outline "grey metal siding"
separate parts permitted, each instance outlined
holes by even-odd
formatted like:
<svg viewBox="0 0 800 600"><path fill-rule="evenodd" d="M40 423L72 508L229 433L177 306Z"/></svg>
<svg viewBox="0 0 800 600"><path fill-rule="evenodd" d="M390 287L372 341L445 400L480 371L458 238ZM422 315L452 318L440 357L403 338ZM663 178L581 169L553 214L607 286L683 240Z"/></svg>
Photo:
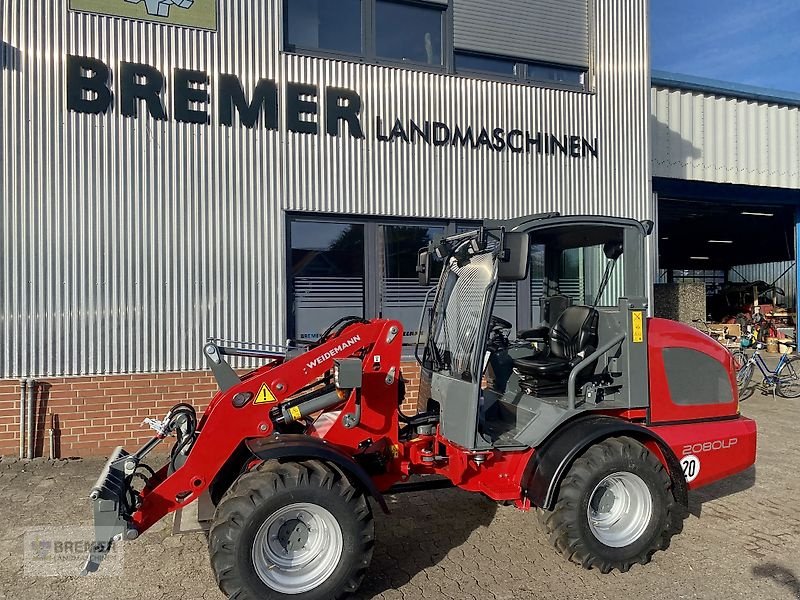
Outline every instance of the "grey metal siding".
<svg viewBox="0 0 800 600"><path fill-rule="evenodd" d="M202 368L201 344L209 335L278 343L286 337L286 210L453 219L501 218L548 210L652 218L648 130L649 88L645 1L597 1L596 94L576 93L279 53L280 2L220 2L218 33L69 12L66 1L5 0L1 12L5 59L1 72L0 140L4 153L0 171L2 233L0 265L0 377L143 372ZM244 88L251 91L259 78L351 88L362 96L365 140L324 135L307 135L287 132L283 110L278 131L220 126L213 107L210 126L121 116L117 103L106 115L77 114L66 110L64 64L67 53L94 56L116 69L120 60L137 60L157 67L171 80L173 67L202 69L210 74L213 98L220 73L238 73ZM598 157L583 159L375 140L375 120L378 115L490 127L517 127L598 139Z"/></svg>
<svg viewBox="0 0 800 600"><path fill-rule="evenodd" d="M569 65L585 68L589 65L589 0L499 0L492 2L481 0L454 0L453 11L455 48L518 58Z"/></svg>
<svg viewBox="0 0 800 600"><path fill-rule="evenodd" d="M723 96L711 93L654 86L652 90L652 160L654 176L698 180L713 182L796 188L800 188L800 148L796 142L800 134L800 107Z"/></svg>

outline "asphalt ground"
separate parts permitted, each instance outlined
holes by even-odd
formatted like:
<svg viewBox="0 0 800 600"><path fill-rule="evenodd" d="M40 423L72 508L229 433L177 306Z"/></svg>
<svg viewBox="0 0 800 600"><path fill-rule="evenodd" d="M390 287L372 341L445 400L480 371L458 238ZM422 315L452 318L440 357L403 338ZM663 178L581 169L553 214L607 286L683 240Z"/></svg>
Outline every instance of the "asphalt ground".
<svg viewBox="0 0 800 600"><path fill-rule="evenodd" d="M633 567L629 573L604 575L575 566L556 553L542 534L533 515L496 504L480 496L455 489L389 497L393 514L386 516L376 510L377 542L374 559L357 598L414 599L521 599L525 598L592 599L653 598L800 599L800 479L800 400L775 399L757 393L741 406L744 414L758 421L760 434L757 468L691 494L691 514L667 551L657 553L649 565ZM59 575L43 577L35 548L51 539L68 538L75 527L91 524L90 506L86 497L104 461L99 459L23 462L7 458L0 461L0 598L5 599L223 599L212 578L203 533L172 535L172 520L167 518L136 541L123 544L123 556L105 572L82 578L73 576L77 567L68 561L55 567Z"/></svg>

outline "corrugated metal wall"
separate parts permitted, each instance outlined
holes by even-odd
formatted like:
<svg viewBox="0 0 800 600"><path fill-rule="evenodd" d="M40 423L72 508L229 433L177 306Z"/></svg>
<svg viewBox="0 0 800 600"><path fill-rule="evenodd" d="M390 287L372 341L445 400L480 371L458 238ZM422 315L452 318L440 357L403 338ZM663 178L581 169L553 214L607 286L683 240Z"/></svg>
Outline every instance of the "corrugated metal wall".
<svg viewBox="0 0 800 600"><path fill-rule="evenodd" d="M508 217L546 210L652 218L648 148L649 90L646 1L596 0L594 45L596 94L585 94L279 54L279 2L219 2L219 31L212 32L68 12L66 0L6 0L2 5L3 67L0 115L2 215L0 377L183 370L202 367L200 344L210 335L279 343L286 332L285 210L444 218ZM102 117L67 112L65 98L65 55L92 55L116 69L120 60L145 62L170 75L174 67L199 69L210 73L212 97L219 73L236 73L247 91L261 78L350 88L362 95L366 140L287 133L283 115L278 132L255 128L196 125L121 117L118 106ZM529 129L599 139L597 160L384 142L375 140L374 122L377 115L466 125Z"/></svg>
<svg viewBox="0 0 800 600"><path fill-rule="evenodd" d="M652 90L652 154L653 176L658 177L699 180L712 182L795 188L800 187L800 147L796 142L800 134L800 107L720 96L716 94L654 86Z"/></svg>
<svg viewBox="0 0 800 600"><path fill-rule="evenodd" d="M783 289L785 296L778 296L778 301L788 307L791 313L797 305L797 279L795 261L783 261L770 263L745 265L732 267L728 272L729 280L733 282L754 281L760 280Z"/></svg>

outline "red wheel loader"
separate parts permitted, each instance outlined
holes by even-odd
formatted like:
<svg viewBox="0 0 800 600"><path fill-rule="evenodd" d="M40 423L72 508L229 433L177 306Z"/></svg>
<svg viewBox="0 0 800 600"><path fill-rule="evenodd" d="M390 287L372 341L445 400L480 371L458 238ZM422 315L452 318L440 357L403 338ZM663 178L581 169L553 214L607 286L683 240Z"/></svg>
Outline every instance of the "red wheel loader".
<svg viewBox="0 0 800 600"><path fill-rule="evenodd" d="M429 284L434 267L442 272L425 301L415 352L421 371L418 414L406 416L397 409L404 399L402 324L394 320L347 317L331 325L315 343L276 349L210 341L203 350L220 389L199 419L191 405L179 404L158 422L153 440L133 453L116 448L91 492L97 540L84 571L94 571L114 541L135 539L165 515L201 498L215 507L208 542L211 564L222 592L240 600L291 598L329 600L356 591L369 566L374 544L373 507L389 512L383 495L453 485L535 513L559 553L588 569L627 571L634 563L644 564L681 529L690 491L753 466L756 452L756 423L739 415L736 381L730 354L715 341L685 324L647 317L645 242L653 223L625 219L544 214L484 224L476 230L438 239L419 251L417 270L422 284ZM143 460L156 444L175 437L167 463L155 471ZM241 377L228 365L230 354L262 358L264 365ZM516 314L527 327L516 330L508 316Z"/></svg>

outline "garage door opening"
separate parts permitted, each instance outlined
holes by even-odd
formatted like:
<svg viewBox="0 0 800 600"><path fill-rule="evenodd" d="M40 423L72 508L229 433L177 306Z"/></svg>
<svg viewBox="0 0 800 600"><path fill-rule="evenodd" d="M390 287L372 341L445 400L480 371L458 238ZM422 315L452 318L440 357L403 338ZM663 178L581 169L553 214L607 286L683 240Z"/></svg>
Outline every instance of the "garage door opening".
<svg viewBox="0 0 800 600"><path fill-rule="evenodd" d="M796 338L797 291L795 206L783 204L708 201L658 195L658 272L655 303L655 314L677 319L714 332L723 331L734 338L755 331L763 337Z"/></svg>

